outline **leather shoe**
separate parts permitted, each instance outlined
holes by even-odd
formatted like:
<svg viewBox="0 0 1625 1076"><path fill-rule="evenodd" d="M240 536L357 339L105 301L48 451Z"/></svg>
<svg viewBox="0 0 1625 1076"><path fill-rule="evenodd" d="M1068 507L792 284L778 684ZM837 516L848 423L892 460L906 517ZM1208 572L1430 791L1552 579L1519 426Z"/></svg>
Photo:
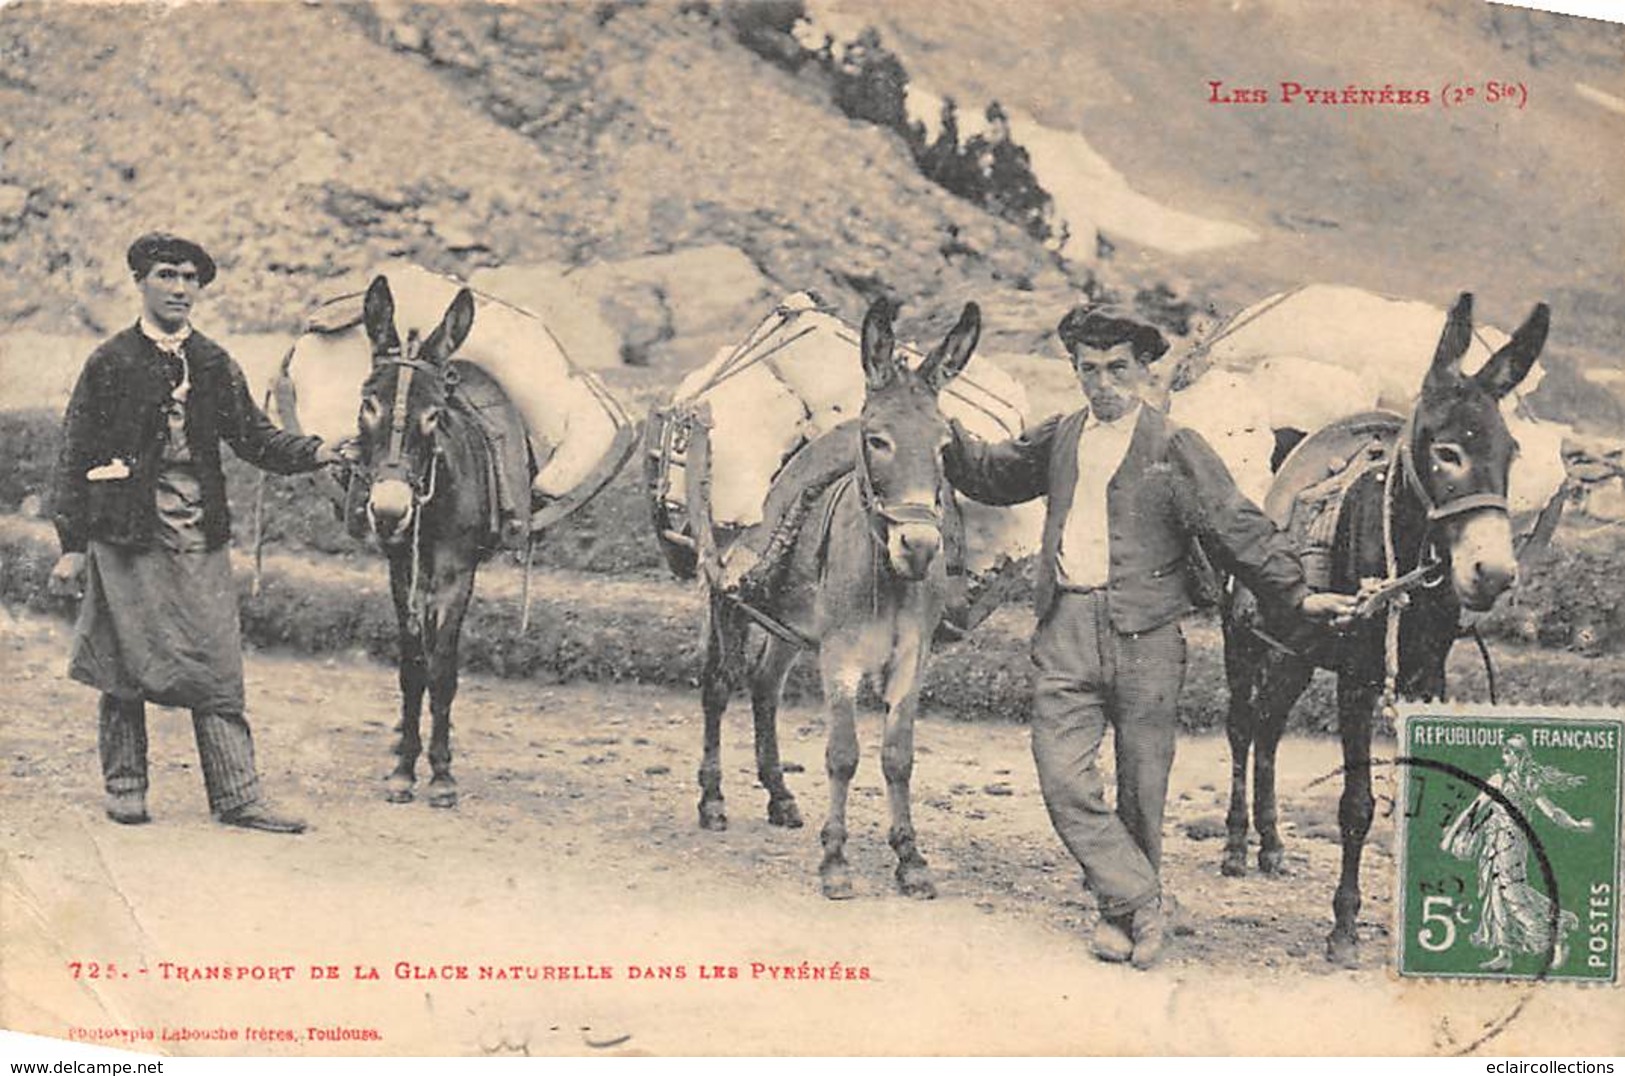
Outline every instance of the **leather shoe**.
<svg viewBox="0 0 1625 1076"><path fill-rule="evenodd" d="M1097 958L1105 962L1120 963L1128 961L1133 953L1134 945L1129 933L1128 923L1126 919L1102 915L1097 923L1092 940L1092 950Z"/></svg>
<svg viewBox="0 0 1625 1076"><path fill-rule="evenodd" d="M1166 925L1160 900L1135 911L1131 931L1133 945L1131 960L1134 967L1144 970L1154 966L1161 958L1165 945Z"/></svg>
<svg viewBox="0 0 1625 1076"><path fill-rule="evenodd" d="M305 831L307 825L303 820L278 814L259 803L250 803L234 810L221 814L219 820L223 824L278 834L298 834Z"/></svg>
<svg viewBox="0 0 1625 1076"><path fill-rule="evenodd" d="M136 825L148 823L151 819L146 806L144 794L137 792L131 793L108 793L105 802L105 811L108 818L117 823L125 825Z"/></svg>

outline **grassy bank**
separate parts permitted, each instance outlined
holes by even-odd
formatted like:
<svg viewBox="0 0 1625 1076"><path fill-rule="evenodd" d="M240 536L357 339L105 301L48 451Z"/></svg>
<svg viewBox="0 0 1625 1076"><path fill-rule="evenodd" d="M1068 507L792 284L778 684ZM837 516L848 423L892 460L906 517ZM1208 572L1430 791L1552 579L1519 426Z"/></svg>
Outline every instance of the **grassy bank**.
<svg viewBox="0 0 1625 1076"><path fill-rule="evenodd" d="M506 564L484 568L463 636L463 668L544 682L634 682L693 688L700 668L700 594L655 575L610 576L558 571L537 573L533 580L530 630L519 633L521 573ZM274 552L266 557L259 593L251 593L251 561L237 554L239 596L244 635L251 645L312 654L363 654L387 663L396 660L395 627L383 561L371 556L311 556ZM1024 608L1005 608L988 621L969 642L952 647L932 658L924 691L925 706L942 715L967 720L1024 720L1032 682L1026 648L1032 619ZM1592 658L1530 646L1496 646L1501 699L1530 704L1625 704L1625 661L1615 657ZM49 527L36 521L0 516L0 600L69 617L72 604L47 596L44 584L57 550ZM1210 622L1190 623L1190 662L1178 720L1187 731L1222 727L1226 699L1218 634ZM1320 675L1294 713L1292 727L1322 732L1334 726L1331 678ZM1452 695L1465 700L1488 700L1484 671L1472 647L1462 646L1451 659ZM797 699L817 696L814 664L803 660L792 675L786 695Z"/></svg>

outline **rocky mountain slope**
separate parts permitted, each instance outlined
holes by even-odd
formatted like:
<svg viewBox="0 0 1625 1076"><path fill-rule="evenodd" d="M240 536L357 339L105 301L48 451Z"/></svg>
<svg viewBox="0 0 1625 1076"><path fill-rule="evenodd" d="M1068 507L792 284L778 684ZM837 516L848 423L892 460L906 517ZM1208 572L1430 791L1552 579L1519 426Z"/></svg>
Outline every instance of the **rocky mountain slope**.
<svg viewBox="0 0 1625 1076"><path fill-rule="evenodd" d="M183 227L218 251L223 270L207 314L239 330L292 328L324 280L387 257L403 257L466 275L484 266L542 262L575 266L720 242L744 251L779 289L814 287L858 315L863 297L887 285L917 300L918 314L964 295L1046 288L1063 300L1067 279L1035 242L921 178L892 135L839 116L817 92L738 46L716 17L665 6L346 6L277 3L169 8L14 5L0 12L0 179L13 206L0 227L0 318L18 328L101 331L125 317L129 301L121 253L129 235L151 226Z"/></svg>
<svg viewBox="0 0 1625 1076"><path fill-rule="evenodd" d="M184 228L218 252L223 272L203 311L206 325L228 332L290 331L317 296L346 274L397 256L470 277L480 270L542 264L550 274L599 273L588 297L623 335L623 359L687 365L704 357L718 331L690 340L660 274L601 268L695 248L736 249L756 272L740 295L814 287L854 319L869 296L888 288L907 299L905 333L930 336L970 297L984 304L991 351L1046 351L1055 317L1087 287L1126 299L1153 283L1225 314L1281 286L1326 279L1443 302L1460 287L1482 292L1482 309L1510 324L1538 297L1557 305L1551 358L1611 372L1625 337L1625 196L1618 183L1622 120L1579 92L1625 95L1621 33L1541 16L1510 22L1463 1L1431 6L1242 0L1161 11L1121 2L1004 4L989 0L836 5L850 21L876 26L916 79L957 96L966 115L999 98L1059 130L1080 130L1138 189L1172 206L1246 224L1259 242L1179 258L1102 236L1115 255L1088 266L1062 262L1031 237L925 180L896 133L842 116L814 71L789 72L742 46L732 28L738 3L352 4L284 2L165 6L16 3L0 9L0 323L10 331L102 333L130 314L123 245L146 227ZM1286 77L1336 86L1497 78L1529 83L1530 107L1519 110L1229 109L1204 104L1208 78L1265 86Z"/></svg>

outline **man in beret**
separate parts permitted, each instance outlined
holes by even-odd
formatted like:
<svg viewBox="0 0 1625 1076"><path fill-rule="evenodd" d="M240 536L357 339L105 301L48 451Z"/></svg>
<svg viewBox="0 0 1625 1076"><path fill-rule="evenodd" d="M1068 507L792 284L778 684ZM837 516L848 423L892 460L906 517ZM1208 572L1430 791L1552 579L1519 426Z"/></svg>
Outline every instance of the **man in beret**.
<svg viewBox="0 0 1625 1076"><path fill-rule="evenodd" d="M99 749L109 818L124 824L146 823L148 774L145 702L190 708L211 811L222 823L276 833L301 833L305 823L274 812L261 799L249 726L245 719L242 663L236 600L229 560L230 523L219 446L224 441L241 458L267 471L286 474L313 470L337 458L318 438L295 436L275 427L252 401L242 370L219 345L191 327L190 314L199 292L216 276L216 264L197 243L174 235L156 232L136 239L126 254L142 304L139 320L100 345L87 360L68 404L55 490L54 519L63 553L52 572L53 589L83 594L70 661L70 676L99 689Z"/></svg>
<svg viewBox="0 0 1625 1076"><path fill-rule="evenodd" d="M1043 795L1057 833L1080 864L1101 911L1092 946L1100 959L1150 967L1163 952L1166 928L1159 876L1164 805L1175 746L1175 710L1185 670L1185 641L1179 620L1198 604L1190 566L1197 547L1264 599L1310 618L1336 620L1352 615L1352 597L1310 593L1292 545L1238 489L1223 463L1202 438L1146 404L1154 384L1148 367L1169 349L1156 327L1108 310L1077 307L1058 326L1089 406L1070 415L1053 417L1020 437L1000 443L984 443L955 424L944 463L949 482L979 502L1000 505L1048 497L1036 586L1038 625L1031 655L1038 669L1031 721L1033 750ZM1116 810L1108 808L1097 760L1107 727L1113 729L1117 784Z"/></svg>

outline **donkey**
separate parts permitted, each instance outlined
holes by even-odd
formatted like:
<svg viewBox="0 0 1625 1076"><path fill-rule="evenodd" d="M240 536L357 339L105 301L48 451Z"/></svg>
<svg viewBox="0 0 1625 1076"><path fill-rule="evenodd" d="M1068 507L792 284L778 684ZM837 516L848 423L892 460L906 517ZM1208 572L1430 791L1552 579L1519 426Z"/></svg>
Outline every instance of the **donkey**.
<svg viewBox="0 0 1625 1076"><path fill-rule="evenodd" d="M1360 860L1373 815L1370 740L1378 696L1441 699L1445 689L1445 660L1457 635L1460 609L1486 610L1516 581L1517 565L1507 504L1508 472L1517 449L1497 403L1525 378L1545 344L1550 308L1540 303L1513 336L1474 376L1463 375L1460 363L1472 339L1472 296L1463 292L1451 309L1415 408L1399 429L1383 464L1354 479L1345 495L1330 553L1332 590L1353 594L1370 578L1392 581L1407 575L1416 585L1387 615L1398 617L1397 640L1390 639L1385 616L1363 619L1338 639L1317 630L1294 636L1294 650L1264 641L1247 620L1245 600L1231 600L1224 609L1225 664L1230 692L1227 727L1232 756L1232 784L1222 873L1235 877L1245 872L1248 829L1246 769L1249 749L1255 748L1253 818L1260 836L1259 870L1281 874L1284 857L1276 804L1275 755L1288 713L1318 666L1335 672L1344 782L1338 812L1342 844L1341 872L1333 903L1334 925L1327 939L1327 959L1351 967L1357 963Z"/></svg>
<svg viewBox="0 0 1625 1076"><path fill-rule="evenodd" d="M445 808L456 806L458 793L451 769L451 709L458 685L458 645L478 566L489 550L486 530L490 507L484 434L451 394L456 375L449 361L470 333L476 308L467 288L458 291L438 326L421 342L416 328L409 330L404 346L396 330L394 298L384 275L373 279L364 299L364 320L374 364L363 389L358 421L360 468L369 483L365 514L386 556L399 633L402 710L394 752L398 761L386 784L386 799L397 804L414 799L423 697L428 691L431 719L429 804Z"/></svg>
<svg viewBox="0 0 1625 1076"><path fill-rule="evenodd" d="M851 437L854 469L823 492L806 516L821 523L803 527L789 552L784 575L760 608L746 610L710 582L701 684L705 727L698 823L707 830L726 829L720 758L721 719L737 682L748 676L754 715L758 777L769 793L768 822L794 828L803 824L795 799L785 784L777 740L776 714L784 681L803 646L816 646L830 725L826 761L831 806L820 837L824 855L819 869L823 894L830 899L851 898L855 887L845 855L847 797L860 757L855 725L857 693L865 676L876 678L886 705L882 762L890 809L889 841L898 859L896 878L903 894L929 900L936 892L927 863L917 848L910 808L914 723L923 668L948 598L942 528L950 493L943 480L941 454L950 434L937 402L937 392L965 367L980 336L980 313L967 303L957 325L914 372L896 354L893 327L897 305L880 298L867 311L860 340L867 395L855 426L826 435ZM748 662L744 650L753 613L781 625Z"/></svg>

